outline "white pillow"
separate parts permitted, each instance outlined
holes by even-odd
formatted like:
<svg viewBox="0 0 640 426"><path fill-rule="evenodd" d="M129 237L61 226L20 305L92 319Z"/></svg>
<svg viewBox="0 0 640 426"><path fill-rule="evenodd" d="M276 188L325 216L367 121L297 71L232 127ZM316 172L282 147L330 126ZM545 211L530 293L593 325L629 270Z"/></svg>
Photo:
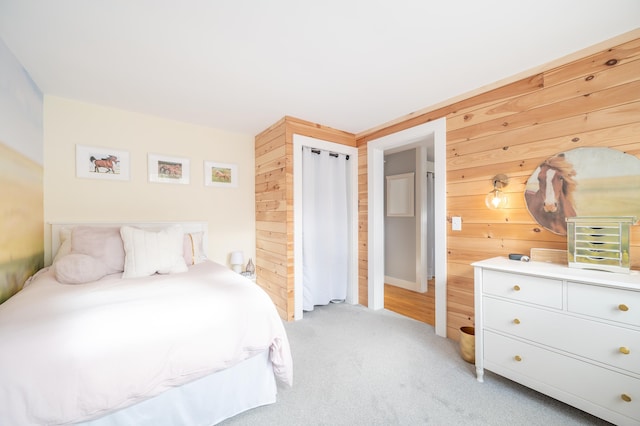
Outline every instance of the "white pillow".
<svg viewBox="0 0 640 426"><path fill-rule="evenodd" d="M157 273L166 274L184 272L188 270L183 256L184 238L182 227L175 225L159 231L152 231L125 226L121 227L120 231L124 247L125 257L123 278L131 278L148 276Z"/></svg>
<svg viewBox="0 0 640 426"><path fill-rule="evenodd" d="M70 253L71 253L71 229L66 228L62 228L59 233L60 245L54 258L52 262L53 265L62 258Z"/></svg>
<svg viewBox="0 0 640 426"><path fill-rule="evenodd" d="M71 253L57 260L54 265L56 278L60 283L69 284L81 284L96 281L107 275L107 266L99 260L88 255L76 253Z"/></svg>

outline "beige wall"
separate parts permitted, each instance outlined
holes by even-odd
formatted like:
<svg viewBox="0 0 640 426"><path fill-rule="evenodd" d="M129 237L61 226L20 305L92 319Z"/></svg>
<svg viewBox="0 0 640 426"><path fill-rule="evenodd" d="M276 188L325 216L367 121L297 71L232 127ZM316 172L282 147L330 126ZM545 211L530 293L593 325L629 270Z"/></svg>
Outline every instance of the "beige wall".
<svg viewBox="0 0 640 426"><path fill-rule="evenodd" d="M48 223L71 221L91 222L130 221L207 221L209 228L209 258L227 265L228 253L235 249L243 250L246 258L255 256L254 155L254 136L223 131L97 105L84 103L53 96L45 96L44 107L44 210L45 232ZM131 165L129 181L110 181L75 177L75 144L129 151ZM147 153L190 158L191 173L189 185L150 183L147 177ZM203 161L238 164L238 188L205 187L203 181ZM46 262L50 261L48 250Z"/></svg>

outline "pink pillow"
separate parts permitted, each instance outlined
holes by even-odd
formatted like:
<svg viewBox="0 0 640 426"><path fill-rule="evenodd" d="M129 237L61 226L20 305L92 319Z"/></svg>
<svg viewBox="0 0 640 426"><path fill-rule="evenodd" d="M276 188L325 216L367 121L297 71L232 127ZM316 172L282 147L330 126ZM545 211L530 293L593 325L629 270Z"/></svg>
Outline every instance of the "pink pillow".
<svg viewBox="0 0 640 426"><path fill-rule="evenodd" d="M59 259L54 266L56 279L60 282L66 284L81 284L96 281L108 274L104 263L88 255L82 254L75 254L71 253Z"/></svg>
<svg viewBox="0 0 640 426"><path fill-rule="evenodd" d="M76 253L88 255L105 264L106 268L108 274L124 271L125 253L121 235L120 234L120 227L102 227L78 226L73 229L71 236L71 253Z"/></svg>

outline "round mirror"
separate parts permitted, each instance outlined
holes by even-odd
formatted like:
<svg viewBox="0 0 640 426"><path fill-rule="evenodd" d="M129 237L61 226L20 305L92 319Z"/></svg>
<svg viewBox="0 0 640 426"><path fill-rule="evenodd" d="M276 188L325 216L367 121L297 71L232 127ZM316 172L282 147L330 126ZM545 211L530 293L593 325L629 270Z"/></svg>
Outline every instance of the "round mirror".
<svg viewBox="0 0 640 426"><path fill-rule="evenodd" d="M640 158L609 148L578 148L554 155L538 166L528 180L525 189L525 201L528 210L537 223L549 231L561 235L566 235L566 218L576 216L629 216L640 217Z"/></svg>

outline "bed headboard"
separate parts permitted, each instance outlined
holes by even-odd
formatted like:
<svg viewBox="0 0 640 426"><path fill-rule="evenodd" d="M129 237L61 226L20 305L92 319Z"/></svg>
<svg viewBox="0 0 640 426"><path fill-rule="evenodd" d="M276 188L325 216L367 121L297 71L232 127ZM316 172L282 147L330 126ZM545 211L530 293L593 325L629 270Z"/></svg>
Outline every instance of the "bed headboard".
<svg viewBox="0 0 640 426"><path fill-rule="evenodd" d="M99 223L89 222L56 222L50 223L51 228L50 231L51 239L49 260L54 258L61 244L60 235L60 231L64 229L72 229L77 226L90 226L103 227L126 226L130 226L149 229L159 229L173 225L181 225L185 233L203 232L203 248L206 255L208 250L208 222L186 221L188 222L103 222Z"/></svg>

